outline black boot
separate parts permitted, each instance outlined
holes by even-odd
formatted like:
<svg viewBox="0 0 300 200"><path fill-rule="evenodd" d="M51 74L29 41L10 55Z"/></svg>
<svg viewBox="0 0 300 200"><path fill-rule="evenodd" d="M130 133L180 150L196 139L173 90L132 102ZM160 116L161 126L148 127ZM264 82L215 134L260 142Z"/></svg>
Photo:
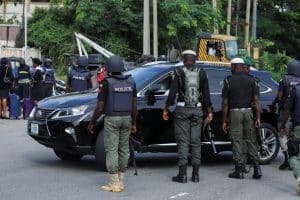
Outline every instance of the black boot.
<svg viewBox="0 0 300 200"><path fill-rule="evenodd" d="M283 153L284 157L284 162L279 166L279 170L286 170L284 169L292 170L291 166L289 165L288 158L288 152L286 151L281 152Z"/></svg>
<svg viewBox="0 0 300 200"><path fill-rule="evenodd" d="M187 169L187 165L182 165L184 166L179 166L179 172L177 176L172 177L172 181L174 182L183 183L187 183L187 175L186 177Z"/></svg>
<svg viewBox="0 0 300 200"><path fill-rule="evenodd" d="M196 182L194 183L199 182L199 165L193 165L192 178L191 177L192 182Z"/></svg>
<svg viewBox="0 0 300 200"><path fill-rule="evenodd" d="M262 172L260 166L258 162L253 162L253 167L254 171L253 176L254 179L260 179L262 175Z"/></svg>
<svg viewBox="0 0 300 200"><path fill-rule="evenodd" d="M235 167L235 171L231 173L227 176L229 176L229 178L242 179L244 178L244 174L242 168L242 166L240 166L236 165Z"/></svg>

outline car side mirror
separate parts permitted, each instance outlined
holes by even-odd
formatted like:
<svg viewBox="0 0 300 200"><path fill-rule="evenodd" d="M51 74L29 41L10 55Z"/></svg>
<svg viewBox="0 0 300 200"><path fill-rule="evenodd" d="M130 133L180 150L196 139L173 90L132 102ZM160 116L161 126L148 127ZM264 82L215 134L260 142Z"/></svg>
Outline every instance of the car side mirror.
<svg viewBox="0 0 300 200"><path fill-rule="evenodd" d="M156 95L164 94L166 92L163 90L161 90L162 86L161 84L152 84L149 88L146 94L147 94L147 104L151 106L155 104L154 103L156 102L155 94Z"/></svg>

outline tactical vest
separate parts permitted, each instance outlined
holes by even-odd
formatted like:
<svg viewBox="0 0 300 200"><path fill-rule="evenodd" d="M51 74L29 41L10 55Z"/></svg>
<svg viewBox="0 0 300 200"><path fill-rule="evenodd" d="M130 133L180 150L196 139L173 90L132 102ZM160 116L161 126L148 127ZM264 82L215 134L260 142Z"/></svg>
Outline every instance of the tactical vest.
<svg viewBox="0 0 300 200"><path fill-rule="evenodd" d="M300 82L296 84L294 84L294 85L296 92L296 98L295 103L294 110L292 114L292 118L294 123L300 123Z"/></svg>
<svg viewBox="0 0 300 200"><path fill-rule="evenodd" d="M20 84L29 83L29 82L31 78L30 70L29 66L25 66L21 67L21 65L18 69L18 83Z"/></svg>
<svg viewBox="0 0 300 200"><path fill-rule="evenodd" d="M199 91L200 81L199 72L198 68L195 67L190 70L185 67L183 67L183 71L185 76L185 89L184 96L185 102L187 106L196 106L199 101L200 92Z"/></svg>
<svg viewBox="0 0 300 200"><path fill-rule="evenodd" d="M55 75L54 70L53 68L46 68L45 71L45 76L44 83L51 84L52 84L55 79Z"/></svg>
<svg viewBox="0 0 300 200"><path fill-rule="evenodd" d="M89 89L89 84L88 80L90 76L90 72L88 71L78 71L72 70L70 74L71 79L71 83L72 91L73 92L83 91Z"/></svg>
<svg viewBox="0 0 300 200"><path fill-rule="evenodd" d="M298 82L296 83L300 82L300 77L292 75L287 74L285 75L284 75L283 79L283 83L285 87L284 93L283 96L283 101L287 100L286 99L289 95L291 89L291 85L296 82Z"/></svg>
<svg viewBox="0 0 300 200"><path fill-rule="evenodd" d="M132 103L134 86L134 82L133 77L129 76L121 79L114 77L110 77L106 78L106 79L108 83L108 92L105 104L105 115L110 116L126 116L131 114L132 108Z"/></svg>

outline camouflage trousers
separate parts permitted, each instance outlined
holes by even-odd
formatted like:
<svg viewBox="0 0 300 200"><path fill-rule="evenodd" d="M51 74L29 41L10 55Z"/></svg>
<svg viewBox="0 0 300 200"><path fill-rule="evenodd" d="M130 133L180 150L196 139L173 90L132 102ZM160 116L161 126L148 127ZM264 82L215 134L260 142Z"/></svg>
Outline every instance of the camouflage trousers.
<svg viewBox="0 0 300 200"><path fill-rule="evenodd" d="M299 152L297 156L291 156L289 159L290 166L293 168L293 172L296 179L298 179L300 176L300 154ZM294 129L293 133L295 137L295 140L299 142L300 142L300 126L296 126Z"/></svg>
<svg viewBox="0 0 300 200"><path fill-rule="evenodd" d="M246 109L244 110L230 110L230 125L229 130L230 138L232 142L232 146L233 158L236 165L241 165L239 166L245 165L249 154L251 160L257 162L259 161L258 152L258 143L256 138L256 134L255 130L254 125L253 113L251 109Z"/></svg>
<svg viewBox="0 0 300 200"><path fill-rule="evenodd" d="M187 165L188 161L189 150L192 156L192 165L200 165L201 161L201 129L202 117L203 113L201 107L193 108L181 107L177 106L174 113L174 128L175 136L178 147L178 166Z"/></svg>
<svg viewBox="0 0 300 200"><path fill-rule="evenodd" d="M129 141L131 126L131 120L132 122L131 116L106 116L104 120L104 144L106 155L106 166L109 173L112 174L120 172L125 172L127 168L128 164L129 154Z"/></svg>

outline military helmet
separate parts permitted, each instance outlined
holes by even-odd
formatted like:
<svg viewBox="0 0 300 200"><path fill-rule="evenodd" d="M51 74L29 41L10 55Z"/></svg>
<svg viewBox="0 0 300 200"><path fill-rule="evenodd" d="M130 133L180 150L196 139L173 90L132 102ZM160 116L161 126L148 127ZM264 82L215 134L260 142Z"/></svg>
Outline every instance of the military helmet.
<svg viewBox="0 0 300 200"><path fill-rule="evenodd" d="M290 62L287 66L287 72L288 74L296 76L300 76L300 61L294 59L294 60Z"/></svg>
<svg viewBox="0 0 300 200"><path fill-rule="evenodd" d="M112 72L121 72L125 71L125 69L124 64L122 60L119 56L114 55L110 57L109 57L106 62L106 68L107 72L111 73Z"/></svg>
<svg viewBox="0 0 300 200"><path fill-rule="evenodd" d="M8 63L8 59L5 57L4 56L1 60L1 66L6 66Z"/></svg>
<svg viewBox="0 0 300 200"><path fill-rule="evenodd" d="M76 63L78 66L79 67L84 68L82 67L87 67L88 65L88 58L85 56L81 56L77 59Z"/></svg>

